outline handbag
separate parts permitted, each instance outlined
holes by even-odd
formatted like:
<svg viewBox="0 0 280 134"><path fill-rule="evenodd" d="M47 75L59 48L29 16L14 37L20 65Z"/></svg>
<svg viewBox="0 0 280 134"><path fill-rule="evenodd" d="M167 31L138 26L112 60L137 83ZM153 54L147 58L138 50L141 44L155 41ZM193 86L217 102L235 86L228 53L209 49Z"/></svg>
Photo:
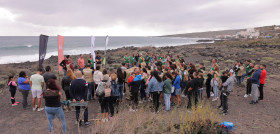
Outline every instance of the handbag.
<svg viewBox="0 0 280 134"><path fill-rule="evenodd" d="M105 90L102 84L103 83L100 83L97 88L96 91L96 96L100 97L104 96L105 92Z"/></svg>
<svg viewBox="0 0 280 134"><path fill-rule="evenodd" d="M112 92L111 88L106 88L105 91L105 96L103 97L110 97L111 95L111 90Z"/></svg>

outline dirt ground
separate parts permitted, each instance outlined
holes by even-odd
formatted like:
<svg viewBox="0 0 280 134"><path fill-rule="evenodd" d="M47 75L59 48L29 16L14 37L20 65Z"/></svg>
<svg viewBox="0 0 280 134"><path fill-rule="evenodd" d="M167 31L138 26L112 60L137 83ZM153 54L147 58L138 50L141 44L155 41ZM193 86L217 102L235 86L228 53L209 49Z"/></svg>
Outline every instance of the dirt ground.
<svg viewBox="0 0 280 134"><path fill-rule="evenodd" d="M235 124L234 128L237 133L241 134L278 134L280 131L280 106L279 102L280 94L277 88L278 80L272 80L265 85L264 92L264 100L255 105L249 104L252 98L244 98L245 91L245 87L235 87L234 92L231 93L229 97L229 113L225 116L221 115L221 121L227 121L232 122ZM44 111L39 112L35 111L34 112L30 106L27 110L23 110L21 103L17 106L13 107L11 106L9 90L5 90L3 94L0 96L1 106L0 113L1 111L0 118L1 116L0 122L1 134L15 134L19 133L24 134L37 133L48 134L48 121ZM68 133L73 134L78 134L78 128L75 122L75 111L70 112L65 112ZM100 110L99 105L97 100L89 102L89 119L95 119L99 117L98 113ZM88 127L82 126L80 129L82 134L92 133L92 127L97 124L92 120L92 125ZM59 119L55 119L55 133L62 133L60 127ZM217 106L217 102L212 102L211 99L206 99L205 92L204 90L204 101L210 101L212 106L215 107ZM22 98L21 93L17 91L16 96L16 100L21 102ZM183 98L183 107L187 102L187 98ZM28 103L31 104L31 94L29 94ZM122 104L125 105L126 101Z"/></svg>

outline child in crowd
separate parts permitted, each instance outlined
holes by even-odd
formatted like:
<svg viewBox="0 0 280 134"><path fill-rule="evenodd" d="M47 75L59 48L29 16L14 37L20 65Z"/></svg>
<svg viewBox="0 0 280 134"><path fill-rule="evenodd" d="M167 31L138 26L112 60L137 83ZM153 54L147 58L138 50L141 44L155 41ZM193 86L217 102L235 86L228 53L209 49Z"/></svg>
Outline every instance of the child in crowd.
<svg viewBox="0 0 280 134"><path fill-rule="evenodd" d="M19 102L16 102L14 97L15 97L17 86L16 82L14 80L14 76L9 76L8 87L9 85L9 90L11 94L11 98L12 106L17 106Z"/></svg>

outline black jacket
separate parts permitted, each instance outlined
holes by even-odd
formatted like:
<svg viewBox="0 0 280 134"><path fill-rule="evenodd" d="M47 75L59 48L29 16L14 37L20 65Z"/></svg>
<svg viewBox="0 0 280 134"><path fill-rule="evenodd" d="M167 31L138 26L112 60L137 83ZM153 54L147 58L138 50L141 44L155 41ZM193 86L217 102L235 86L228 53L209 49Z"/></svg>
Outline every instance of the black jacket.
<svg viewBox="0 0 280 134"><path fill-rule="evenodd" d="M84 99L85 102L87 99L87 89L88 89L86 81L84 79L80 79L78 78L74 80L71 82L70 91L69 89L70 93L69 91L71 98L71 99L75 99L75 100L79 101L83 99Z"/></svg>
<svg viewBox="0 0 280 134"><path fill-rule="evenodd" d="M69 76L65 76L65 78L64 76L61 83L62 87L62 88L64 91L68 90L69 91L70 89L70 85L72 80Z"/></svg>

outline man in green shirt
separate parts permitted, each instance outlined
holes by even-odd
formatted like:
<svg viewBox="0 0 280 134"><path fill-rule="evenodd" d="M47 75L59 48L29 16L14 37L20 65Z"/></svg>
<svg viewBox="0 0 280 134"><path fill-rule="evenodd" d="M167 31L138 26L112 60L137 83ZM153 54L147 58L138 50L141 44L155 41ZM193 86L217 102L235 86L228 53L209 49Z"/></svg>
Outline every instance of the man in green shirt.
<svg viewBox="0 0 280 134"><path fill-rule="evenodd" d="M133 63L135 62L135 57L133 53L132 56L130 58L130 66L133 67Z"/></svg>
<svg viewBox="0 0 280 134"><path fill-rule="evenodd" d="M145 63L148 65L150 62L150 56L149 58L148 53L146 53L145 59Z"/></svg>
<svg viewBox="0 0 280 134"><path fill-rule="evenodd" d="M93 56L91 54L90 57L88 61L88 65L89 64L91 69L94 69L94 63L95 63L93 59Z"/></svg>
<svg viewBox="0 0 280 134"><path fill-rule="evenodd" d="M254 68L254 64L252 63L250 63L250 68L248 72L247 73L247 81L246 90L246 94L243 96L246 98L250 96L251 96L251 92L252 86L251 79L250 79L255 70Z"/></svg>
<svg viewBox="0 0 280 134"><path fill-rule="evenodd" d="M124 63L128 64L130 59L130 56L129 58L128 54L127 52L123 59L124 61Z"/></svg>

